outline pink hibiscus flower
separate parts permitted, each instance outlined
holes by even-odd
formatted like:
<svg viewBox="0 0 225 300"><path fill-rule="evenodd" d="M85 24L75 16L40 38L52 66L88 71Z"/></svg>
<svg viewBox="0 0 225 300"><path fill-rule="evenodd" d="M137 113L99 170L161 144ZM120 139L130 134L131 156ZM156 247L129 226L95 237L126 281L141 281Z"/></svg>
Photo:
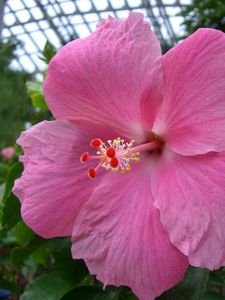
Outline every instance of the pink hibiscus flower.
<svg viewBox="0 0 225 300"><path fill-rule="evenodd" d="M105 284L128 285L141 300L153 299L182 279L189 263L194 266L216 269L225 264L225 83L225 33L211 29L201 29L161 57L160 44L141 14L131 13L127 20L122 21L110 17L100 23L96 32L87 38L73 41L61 49L50 63L44 86L46 101L57 121L43 122L22 133L18 141L25 153L21 159L25 167L22 177L15 183L14 192L22 202L22 218L33 230L43 237L72 236L72 257L84 259L91 273Z"/></svg>
<svg viewBox="0 0 225 300"><path fill-rule="evenodd" d="M9 160L14 157L14 156L16 152L15 148L11 146L7 147L6 147L1 150L1 154L2 156L5 160Z"/></svg>

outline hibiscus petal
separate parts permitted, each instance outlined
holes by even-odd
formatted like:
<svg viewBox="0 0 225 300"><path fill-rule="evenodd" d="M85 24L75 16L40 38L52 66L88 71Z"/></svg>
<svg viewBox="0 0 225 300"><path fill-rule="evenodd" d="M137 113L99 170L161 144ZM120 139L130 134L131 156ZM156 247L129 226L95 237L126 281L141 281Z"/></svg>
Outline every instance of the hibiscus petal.
<svg viewBox="0 0 225 300"><path fill-rule="evenodd" d="M87 38L76 40L68 44L60 50L56 56L51 60L44 86L46 100L56 119L61 119L72 120L78 122L83 120L96 123L101 128L107 126L120 129L121 134L129 132L140 120L140 109L141 105L138 104L143 95L145 96L150 87L152 79L151 78L152 65L156 58L160 56L161 52L159 43L149 24L143 21L143 15L139 13L130 13L129 18L123 21L110 17L106 20L101 22L97 29L97 31ZM151 116L151 107L148 114Z"/></svg>
<svg viewBox="0 0 225 300"><path fill-rule="evenodd" d="M20 159L24 163L25 169L21 178L16 181L13 191L18 197L22 204L21 214L27 225L40 235L46 238L58 236L64 236L71 235L75 217L84 203L88 200L94 186L98 185L99 180L101 180L101 174L99 174L94 182L89 179L87 175L87 170L88 166L80 164L80 156L87 148L89 144L90 138L86 133L82 132L68 122L64 121L44 121L22 133L17 142L23 147L25 154Z"/></svg>
<svg viewBox="0 0 225 300"><path fill-rule="evenodd" d="M225 152L213 153L191 157L184 157L176 154L172 159L162 162L154 172L152 178L152 190L155 201L155 206L160 209L160 217L162 225L169 234L172 243L181 251L189 257L189 262L193 265L199 267L205 267L211 269L216 269L225 264L225 217L225 171Z"/></svg>
<svg viewBox="0 0 225 300"><path fill-rule="evenodd" d="M129 174L124 175L118 174L109 174L95 190L89 200L82 209L76 220L73 233L73 243L72 252L74 258L83 258L86 262L89 269L92 274L97 274L97 278L106 284L123 285L129 286L141 300L149 300L153 299L167 289L171 287L181 280L187 267L187 258L184 256L171 244L167 235L163 230L159 220L159 211L153 207L149 178L141 171L133 171Z"/></svg>
<svg viewBox="0 0 225 300"><path fill-rule="evenodd" d="M219 31L212 29L200 29L176 47L171 50L165 55L161 59L164 77L164 101L159 114L156 119L153 130L159 134L164 135L171 149L181 154L186 155L203 154L212 151L225 151L225 103L224 99L225 91L225 34Z"/></svg>

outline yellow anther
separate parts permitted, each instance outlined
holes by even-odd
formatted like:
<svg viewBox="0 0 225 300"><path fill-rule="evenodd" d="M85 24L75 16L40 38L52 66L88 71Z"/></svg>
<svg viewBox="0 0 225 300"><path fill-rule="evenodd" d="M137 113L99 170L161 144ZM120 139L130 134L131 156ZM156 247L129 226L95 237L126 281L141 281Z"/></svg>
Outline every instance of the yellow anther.
<svg viewBox="0 0 225 300"><path fill-rule="evenodd" d="M141 159L137 157L134 157L130 159L133 160L131 161L137 162Z"/></svg>
<svg viewBox="0 0 225 300"><path fill-rule="evenodd" d="M129 172L131 171L131 166L129 164L126 168L126 171Z"/></svg>
<svg viewBox="0 0 225 300"><path fill-rule="evenodd" d="M125 173L125 169L123 167L120 169L120 173L123 174Z"/></svg>

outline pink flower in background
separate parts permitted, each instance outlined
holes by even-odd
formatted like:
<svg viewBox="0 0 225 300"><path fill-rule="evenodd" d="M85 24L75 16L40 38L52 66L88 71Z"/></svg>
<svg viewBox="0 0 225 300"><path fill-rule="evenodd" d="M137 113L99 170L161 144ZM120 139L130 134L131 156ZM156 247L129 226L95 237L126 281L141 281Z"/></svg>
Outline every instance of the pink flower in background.
<svg viewBox="0 0 225 300"><path fill-rule="evenodd" d="M33 230L43 237L72 236L72 253L74 258L83 258L92 274L105 284L128 285L141 300L150 300L181 281L189 263L194 266L216 269L225 264L225 96L225 34L214 29L200 29L162 57L158 40L141 14L131 13L126 21L109 18L101 22L96 32L87 38L73 41L61 49L50 63L44 86L46 101L57 121L44 121L23 133L17 142L24 148L24 156L20 158L25 167L22 177L15 182L14 192L22 203L22 218Z"/></svg>
<svg viewBox="0 0 225 300"><path fill-rule="evenodd" d="M1 150L1 154L2 156L5 160L9 160L14 156L16 151L15 152L15 148L10 146L11 147L6 147Z"/></svg>

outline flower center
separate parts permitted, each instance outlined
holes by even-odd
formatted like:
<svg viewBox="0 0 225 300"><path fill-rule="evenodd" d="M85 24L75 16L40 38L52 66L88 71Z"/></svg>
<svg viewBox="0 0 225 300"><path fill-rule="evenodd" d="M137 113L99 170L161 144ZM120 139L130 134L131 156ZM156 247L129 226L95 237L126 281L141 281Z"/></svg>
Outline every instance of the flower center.
<svg viewBox="0 0 225 300"><path fill-rule="evenodd" d="M131 170L130 162L136 162L140 160L140 152L152 152L161 150L163 142L155 135L152 133L150 142L142 144L135 146L135 142L136 141L132 140L128 143L119 137L113 140L108 140L105 144L101 139L97 138L91 140L90 145L91 147L96 149L96 155L90 155L89 152L85 152L81 155L80 159L81 163L85 163L88 160L97 160L98 162L97 166L89 168L88 172L88 176L92 179L95 179L97 170L101 167L107 170L114 172L119 172L123 173L128 172Z"/></svg>

